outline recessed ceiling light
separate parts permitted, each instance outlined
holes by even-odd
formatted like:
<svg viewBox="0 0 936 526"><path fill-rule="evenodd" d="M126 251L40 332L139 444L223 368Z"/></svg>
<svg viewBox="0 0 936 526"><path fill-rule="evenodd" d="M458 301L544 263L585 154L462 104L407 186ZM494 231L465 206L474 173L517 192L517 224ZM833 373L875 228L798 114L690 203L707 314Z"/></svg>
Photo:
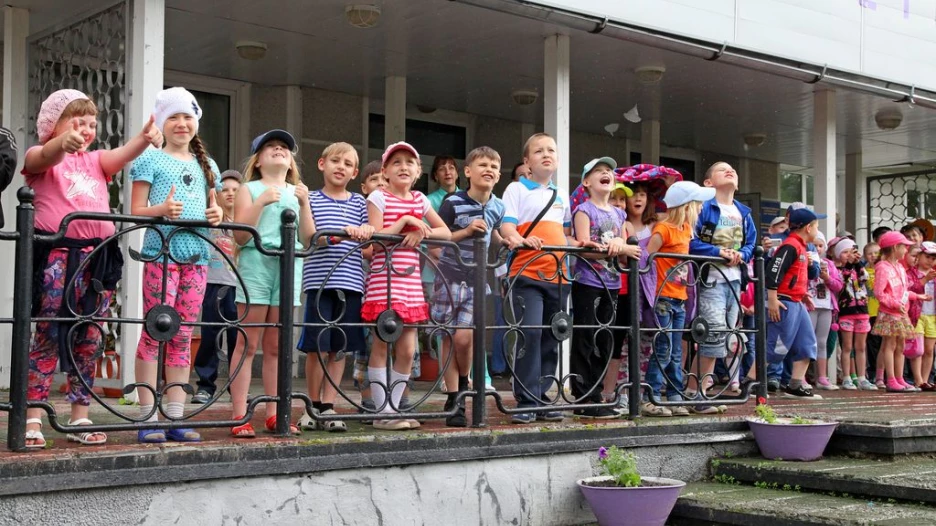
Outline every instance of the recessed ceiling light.
<svg viewBox="0 0 936 526"><path fill-rule="evenodd" d="M346 6L345 14L348 23L354 27L364 29L376 27L380 18L381 11L378 6L370 4L355 4Z"/></svg>
<svg viewBox="0 0 936 526"><path fill-rule="evenodd" d="M762 145L766 142L767 135L763 133L746 133L743 137L744 144L749 147L758 147Z"/></svg>
<svg viewBox="0 0 936 526"><path fill-rule="evenodd" d="M260 60L264 57L268 48L267 43L256 41L238 41L235 45L238 55L242 58L248 60Z"/></svg>
<svg viewBox="0 0 936 526"><path fill-rule="evenodd" d="M521 90L516 90L511 93L512 100L517 104L523 106L533 105L538 99L538 92L534 90L529 90L519 89Z"/></svg>
<svg viewBox="0 0 936 526"><path fill-rule="evenodd" d="M880 129L887 131L896 129L902 122L903 114L897 109L882 109L875 114L875 122Z"/></svg>
<svg viewBox="0 0 936 526"><path fill-rule="evenodd" d="M639 82L643 84L655 84L660 82L666 70L665 66L643 66L635 69L634 72Z"/></svg>

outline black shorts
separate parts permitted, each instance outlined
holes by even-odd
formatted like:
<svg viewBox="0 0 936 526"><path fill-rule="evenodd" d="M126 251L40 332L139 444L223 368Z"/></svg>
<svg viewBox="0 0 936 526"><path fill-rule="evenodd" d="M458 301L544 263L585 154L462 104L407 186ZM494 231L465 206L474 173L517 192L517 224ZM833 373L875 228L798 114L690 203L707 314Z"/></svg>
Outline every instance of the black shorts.
<svg viewBox="0 0 936 526"><path fill-rule="evenodd" d="M344 351L350 353L363 353L366 344L363 327L344 325L361 323L361 310L363 295L358 291L340 290L344 297L344 304L339 297L339 289L323 289L319 298L319 290L308 291L304 319L305 323L319 324L320 326L304 326L298 344L298 350L304 352L318 352L322 350L329 352ZM335 323L330 327L322 326L329 323Z"/></svg>

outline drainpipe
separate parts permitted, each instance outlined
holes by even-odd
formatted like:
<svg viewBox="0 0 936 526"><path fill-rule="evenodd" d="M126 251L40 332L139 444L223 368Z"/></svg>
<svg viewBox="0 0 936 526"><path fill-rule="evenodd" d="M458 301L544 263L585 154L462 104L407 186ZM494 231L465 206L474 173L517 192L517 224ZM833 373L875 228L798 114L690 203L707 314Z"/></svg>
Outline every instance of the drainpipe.
<svg viewBox="0 0 936 526"><path fill-rule="evenodd" d="M658 30L610 20L606 17L594 16L558 8L547 7L520 0L450 0L557 25L572 29L596 34L600 33L618 39L708 60L721 62L789 78L812 84L823 84L888 98L896 102L913 104L936 110L936 93L920 90L915 87L831 68L826 65L820 66L760 53L729 45L727 41L720 44Z"/></svg>

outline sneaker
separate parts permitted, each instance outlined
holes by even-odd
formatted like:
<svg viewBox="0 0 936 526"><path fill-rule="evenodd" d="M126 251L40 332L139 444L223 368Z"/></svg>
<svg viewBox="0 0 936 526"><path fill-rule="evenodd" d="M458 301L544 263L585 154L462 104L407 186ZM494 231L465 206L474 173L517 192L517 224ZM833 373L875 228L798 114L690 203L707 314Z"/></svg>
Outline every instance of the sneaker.
<svg viewBox="0 0 936 526"><path fill-rule="evenodd" d="M730 383L728 387L727 392L734 395L740 395L741 393L741 386L740 382L739 382L734 381Z"/></svg>
<svg viewBox="0 0 936 526"><path fill-rule="evenodd" d="M445 418L445 422L446 426L453 427L467 427L468 424L467 419L465 412L465 408L461 407L458 407L455 412L455 413Z"/></svg>
<svg viewBox="0 0 936 526"><path fill-rule="evenodd" d="M398 419L396 420L377 420L373 422L373 428L381 430L390 430L394 431L399 430L410 430L410 423L406 420Z"/></svg>
<svg viewBox="0 0 936 526"><path fill-rule="evenodd" d="M767 384L767 388L768 392L776 392L780 390L780 383L778 379L768 379Z"/></svg>
<svg viewBox="0 0 936 526"><path fill-rule="evenodd" d="M516 424L529 424L535 420L532 415L528 413L516 413L511 416L511 423Z"/></svg>
<svg viewBox="0 0 936 526"><path fill-rule="evenodd" d="M820 390L833 391L839 390L839 387L833 384L825 377L822 377L817 380L816 384L816 388Z"/></svg>
<svg viewBox="0 0 936 526"><path fill-rule="evenodd" d="M535 413L535 420L537 421L556 422L560 422L564 420L564 416L561 412L555 411L550 411L543 413Z"/></svg>
<svg viewBox="0 0 936 526"><path fill-rule="evenodd" d="M814 395L812 391L811 387L806 384L803 384L798 387L794 388L788 386L784 391L788 396L796 398L807 398L822 399L818 395Z"/></svg>
<svg viewBox="0 0 936 526"><path fill-rule="evenodd" d="M668 408L661 406L656 406L649 402L644 402L641 407L641 415L651 417L669 417L673 416L672 412Z"/></svg>
<svg viewBox="0 0 936 526"><path fill-rule="evenodd" d="M866 378L861 378L858 380L857 387L858 389L864 391L876 391L880 388Z"/></svg>
<svg viewBox="0 0 936 526"><path fill-rule="evenodd" d="M887 388L887 384L885 382L883 378L881 378L875 380L875 386L879 389L885 389Z"/></svg>
<svg viewBox="0 0 936 526"><path fill-rule="evenodd" d="M708 405L702 405L698 406L693 406L688 410L695 414L701 414L705 415L714 414L719 414L720 412L718 408L714 406Z"/></svg>
<svg viewBox="0 0 936 526"><path fill-rule="evenodd" d="M192 396L191 403L194 404L204 404L210 401L213 395L204 390L199 389L193 397Z"/></svg>
<svg viewBox="0 0 936 526"><path fill-rule="evenodd" d="M583 418L593 418L597 420L610 420L619 416L614 410L609 407L591 407L587 409L580 409L575 411L575 416Z"/></svg>
<svg viewBox="0 0 936 526"><path fill-rule="evenodd" d="M626 394L622 393L616 405L612 409L616 414L620 415L624 415L629 413L629 399Z"/></svg>
<svg viewBox="0 0 936 526"><path fill-rule="evenodd" d="M668 408L672 416L690 416L690 411L686 407L680 406L673 406L675 407Z"/></svg>
<svg viewBox="0 0 936 526"><path fill-rule="evenodd" d="M407 397L402 397L399 404L399 408L398 408L400 412L405 412L411 410L409 398ZM389 401L388 404L389 406Z"/></svg>
<svg viewBox="0 0 936 526"><path fill-rule="evenodd" d="M851 378L845 378L842 383L841 388L844 390L857 390L858 388L853 382ZM874 387L873 384L869 384L873 387Z"/></svg>

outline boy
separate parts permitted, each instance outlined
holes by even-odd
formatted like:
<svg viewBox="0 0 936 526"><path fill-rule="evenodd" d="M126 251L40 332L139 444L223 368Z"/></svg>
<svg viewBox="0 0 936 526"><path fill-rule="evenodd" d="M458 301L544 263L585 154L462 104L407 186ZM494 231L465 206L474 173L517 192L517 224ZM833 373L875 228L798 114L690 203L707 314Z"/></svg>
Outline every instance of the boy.
<svg viewBox="0 0 936 526"><path fill-rule="evenodd" d="M784 392L793 397L819 399L812 392L812 387L805 382L805 374L811 360L816 359L817 343L806 306L802 302L807 290L809 258L807 254L807 244L814 240L818 231L818 216L806 207L790 211L788 221L791 231L768 263L766 273L766 284L768 296L767 357L770 364L780 363L787 357L775 351L779 338L792 363L790 372L791 378Z"/></svg>
<svg viewBox="0 0 936 526"><path fill-rule="evenodd" d="M211 229L212 240L217 249L213 249L207 272L207 283L202 306L202 321L206 323L233 322L238 319L235 298L238 279L231 265L235 257L233 231L220 229ZM192 404L204 404L213 398L216 391L216 381L218 376L219 358L218 337L221 327L215 326L202 326L201 331L201 342L194 361L194 369L198 376L196 393L192 399ZM221 174L222 189L218 201L223 208L223 222L233 222L234 198L241 185L242 174L234 170L227 170ZM229 359L234 350L238 335L237 329L232 327L225 331L227 339L227 353L225 360Z"/></svg>
<svg viewBox="0 0 936 526"><path fill-rule="evenodd" d="M579 245L576 241L569 238L571 231L571 214L568 193L559 191L551 179L558 166L558 153L555 141L549 134L538 133L528 138L523 151L524 163L530 168L530 178L522 177L508 186L504 194L505 215L501 233L511 250L524 246L535 250L519 250L511 262L508 279L513 280L511 310L507 319L523 323L523 336L515 349L513 392L519 409L531 409L548 403L546 392L554 383L548 378L556 374L558 363L558 341L548 329L530 328L542 325L549 326L554 315L563 310L567 301L568 287L558 287L557 262L553 257L538 257L537 251L544 245ZM535 413L521 412L512 414L511 422L517 424L527 424L535 419L555 422L563 420L563 414L557 411Z"/></svg>
<svg viewBox="0 0 936 526"><path fill-rule="evenodd" d="M335 414L334 407L337 391L333 385L340 385L345 367L343 353L359 355L365 352L365 340L362 328L351 324L359 324L364 288L363 252L359 247L359 242L370 238L374 230L368 223L366 201L361 195L348 191L347 186L358 174L358 154L350 144L339 142L327 146L318 162L318 169L323 173L324 187L308 194L316 230L344 230L352 239L332 240L327 246L319 247L305 260L303 272L303 290L307 293L306 309L304 322L320 326L304 326L297 349L308 354L305 364L307 385L314 409L325 415ZM341 421L313 421L305 413L299 423L303 427L338 432L347 431L347 425ZM321 326L332 321L342 325L341 330Z"/></svg>
<svg viewBox="0 0 936 526"><path fill-rule="evenodd" d="M369 360L370 336L369 331L365 328L366 342L364 350L356 355L352 376L355 386L361 393L361 404L363 408L358 411L363 414L365 409L375 409L367 380L367 365ZM375 190L386 188L387 182L382 170L381 162L377 159L368 163L360 172L362 194L365 199ZM369 264L365 262L364 267L365 273L369 272Z"/></svg>
<svg viewBox="0 0 936 526"><path fill-rule="evenodd" d="M746 265L752 258L757 238L757 230L750 209L733 198L738 187L738 174L727 162L716 162L705 172L703 186L716 188L715 198L703 203L695 229L696 234L690 242L690 254L723 258L726 262L713 267L705 266L701 278L707 285L698 287L699 315L709 323L710 331L705 342L699 345L699 364L698 376L690 375L687 392L697 392L700 398L706 385L699 385L698 378L705 378L714 371L716 359L726 359L728 346L740 348L741 342L736 339L728 344L728 334L737 328L739 316L742 281L741 265ZM732 391L739 392L738 373L741 359L737 358L731 362ZM719 409L709 406L695 406L690 409L698 413L717 413Z"/></svg>
<svg viewBox="0 0 936 526"><path fill-rule="evenodd" d="M377 189L386 187L386 179L381 170L381 164L379 160L369 162L360 172L361 184L361 192L365 198Z"/></svg>
<svg viewBox="0 0 936 526"><path fill-rule="evenodd" d="M446 425L454 427L467 427L467 420L463 401L456 406L456 399L459 392L467 391L473 357L473 288L474 272L484 272L484 261L478 263L482 269L467 269L458 263L458 257L452 247L444 247L439 260L439 270L441 274L436 276L432 303L432 319L464 328L456 329L453 336L442 335L440 364L448 363L448 354L454 350L454 355L449 366L443 373L448 392L444 412L451 412L454 408L455 413L446 418ZM468 191L458 191L442 202L439 215L452 232L451 240L458 243L461 259L468 263L473 262L474 236L481 233L489 246L492 231L501 227L505 212L504 203L492 194L494 186L499 181L501 157L493 148L482 146L471 151L466 158L465 175L469 183ZM477 301L485 301L483 296Z"/></svg>

